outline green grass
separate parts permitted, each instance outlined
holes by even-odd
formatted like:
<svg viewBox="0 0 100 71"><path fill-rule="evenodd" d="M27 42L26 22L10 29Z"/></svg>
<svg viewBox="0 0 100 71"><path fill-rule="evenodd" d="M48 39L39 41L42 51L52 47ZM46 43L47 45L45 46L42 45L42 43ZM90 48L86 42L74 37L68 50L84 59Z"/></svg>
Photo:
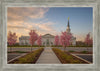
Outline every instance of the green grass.
<svg viewBox="0 0 100 71"><path fill-rule="evenodd" d="M11 63L18 64L25 64L29 63L30 64L35 63L41 53L44 49L45 48L41 48L39 49L38 49L30 53L29 53L26 55L17 59L17 60L11 62Z"/></svg>
<svg viewBox="0 0 100 71"><path fill-rule="evenodd" d="M84 62L76 58L69 54L64 52L65 51L61 51L61 50L56 48L52 48L52 49L55 53L62 63L67 64L67 63L72 64L79 64L84 63Z"/></svg>

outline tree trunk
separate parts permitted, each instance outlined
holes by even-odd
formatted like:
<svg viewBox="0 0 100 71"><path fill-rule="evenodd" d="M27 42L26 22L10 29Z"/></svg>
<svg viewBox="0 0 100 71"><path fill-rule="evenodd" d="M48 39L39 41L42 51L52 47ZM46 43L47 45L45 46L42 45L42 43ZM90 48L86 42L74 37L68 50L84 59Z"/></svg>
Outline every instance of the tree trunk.
<svg viewBox="0 0 100 71"><path fill-rule="evenodd" d="M32 51L32 46L31 48L31 53Z"/></svg>
<svg viewBox="0 0 100 71"><path fill-rule="evenodd" d="M88 49L89 45L87 44L88 45L87 50L88 52Z"/></svg>
<svg viewBox="0 0 100 71"><path fill-rule="evenodd" d="M32 51L32 44L31 46L31 53Z"/></svg>
<svg viewBox="0 0 100 71"><path fill-rule="evenodd" d="M66 47L64 47L64 53L66 51Z"/></svg>
<svg viewBox="0 0 100 71"><path fill-rule="evenodd" d="M10 53L12 50L10 46L10 48Z"/></svg>

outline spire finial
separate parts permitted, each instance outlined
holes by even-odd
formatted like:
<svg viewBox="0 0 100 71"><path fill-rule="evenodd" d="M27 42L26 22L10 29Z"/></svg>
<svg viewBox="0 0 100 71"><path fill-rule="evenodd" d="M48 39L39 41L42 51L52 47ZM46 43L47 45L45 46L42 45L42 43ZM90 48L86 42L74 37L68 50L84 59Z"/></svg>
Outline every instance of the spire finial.
<svg viewBox="0 0 100 71"><path fill-rule="evenodd" d="M68 19L69 21L69 16Z"/></svg>

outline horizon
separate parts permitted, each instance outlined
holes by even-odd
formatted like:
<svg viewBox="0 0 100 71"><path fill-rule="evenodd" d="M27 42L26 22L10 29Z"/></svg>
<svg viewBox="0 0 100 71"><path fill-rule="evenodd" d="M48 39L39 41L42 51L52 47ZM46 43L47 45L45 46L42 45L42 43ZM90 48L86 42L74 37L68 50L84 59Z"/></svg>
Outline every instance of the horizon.
<svg viewBox="0 0 100 71"><path fill-rule="evenodd" d="M76 36L76 41L84 41L84 39L87 33L91 32L91 37L93 33L93 8L91 7L8 7L7 10L7 34L8 32L8 31L15 32L16 32L16 33L18 37L23 36L27 36L29 35L29 31L32 29L36 30L39 35L50 34L55 36L56 35L60 35L61 33L61 31L66 31L67 26L68 22L68 18L69 16L69 21L71 32L72 33L75 38Z"/></svg>

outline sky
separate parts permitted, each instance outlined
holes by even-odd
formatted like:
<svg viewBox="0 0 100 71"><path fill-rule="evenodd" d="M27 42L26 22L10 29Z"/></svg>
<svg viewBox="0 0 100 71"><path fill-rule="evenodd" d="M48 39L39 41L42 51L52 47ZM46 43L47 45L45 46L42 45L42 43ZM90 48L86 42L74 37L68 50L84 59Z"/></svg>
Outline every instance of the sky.
<svg viewBox="0 0 100 71"><path fill-rule="evenodd" d="M39 36L40 35L49 34L47 33L54 35L60 35L62 31L66 31L67 26L68 22L68 18L69 16L69 21L71 32L73 35L74 36L75 36L77 41L84 41L84 39L86 35L86 34L90 32L92 35L93 29L93 11L92 7L8 7L7 10L7 32L11 31L12 32L16 32L16 33L18 37L23 36L29 36L29 34L30 30L35 29Z"/></svg>

